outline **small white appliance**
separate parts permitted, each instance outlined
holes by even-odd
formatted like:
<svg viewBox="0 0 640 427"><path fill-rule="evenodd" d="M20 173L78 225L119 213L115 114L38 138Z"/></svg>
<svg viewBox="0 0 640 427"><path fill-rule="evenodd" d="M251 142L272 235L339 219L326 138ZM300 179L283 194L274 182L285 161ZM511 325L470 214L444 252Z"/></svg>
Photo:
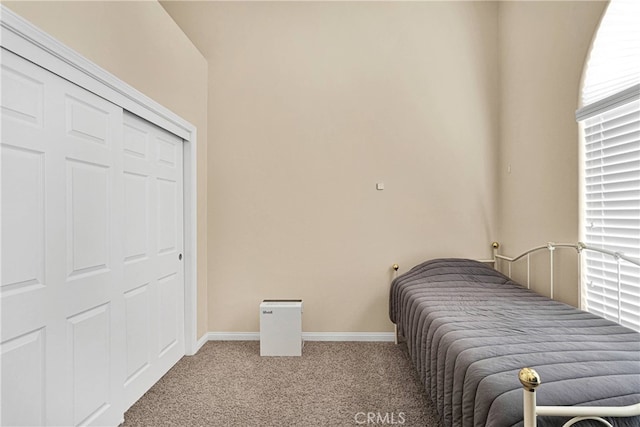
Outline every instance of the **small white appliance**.
<svg viewBox="0 0 640 427"><path fill-rule="evenodd" d="M260 305L260 356L301 356L303 343L302 338L302 314L303 304L302 300L264 300Z"/></svg>

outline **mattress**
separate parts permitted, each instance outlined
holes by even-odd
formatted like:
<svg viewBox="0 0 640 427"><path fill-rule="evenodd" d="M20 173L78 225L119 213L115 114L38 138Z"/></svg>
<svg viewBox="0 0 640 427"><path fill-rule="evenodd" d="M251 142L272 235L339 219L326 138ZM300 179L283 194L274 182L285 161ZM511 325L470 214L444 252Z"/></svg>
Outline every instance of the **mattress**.
<svg viewBox="0 0 640 427"><path fill-rule="evenodd" d="M421 264L393 280L390 292L390 318L397 326L399 334L405 338L408 350L420 378L440 415L443 426L507 427L523 425L523 389L517 377L522 367L533 367L540 375L542 383L537 389L537 405L552 405L624 406L640 402L640 333L589 313L530 291L483 263L462 259L436 259ZM616 427L640 427L640 417L606 418ZM538 417L538 426L560 426L568 419L560 417ZM596 422L582 421L579 426L603 426Z"/></svg>

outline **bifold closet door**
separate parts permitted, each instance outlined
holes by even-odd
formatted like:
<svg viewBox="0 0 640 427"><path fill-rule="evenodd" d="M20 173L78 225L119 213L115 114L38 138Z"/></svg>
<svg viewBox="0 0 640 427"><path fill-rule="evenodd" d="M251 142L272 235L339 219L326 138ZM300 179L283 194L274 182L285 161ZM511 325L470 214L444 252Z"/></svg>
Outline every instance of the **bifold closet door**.
<svg viewBox="0 0 640 427"><path fill-rule="evenodd" d="M182 190L182 140L125 112L121 108L3 49L1 71L2 82L1 183L0 371L2 425L119 425L125 410L156 381L184 354L184 302Z"/></svg>
<svg viewBox="0 0 640 427"><path fill-rule="evenodd" d="M125 404L127 408L137 400L184 355L184 313L183 228L183 203L182 140L140 118L125 112L123 132L125 214L124 259L124 287L125 315L127 331L126 346Z"/></svg>

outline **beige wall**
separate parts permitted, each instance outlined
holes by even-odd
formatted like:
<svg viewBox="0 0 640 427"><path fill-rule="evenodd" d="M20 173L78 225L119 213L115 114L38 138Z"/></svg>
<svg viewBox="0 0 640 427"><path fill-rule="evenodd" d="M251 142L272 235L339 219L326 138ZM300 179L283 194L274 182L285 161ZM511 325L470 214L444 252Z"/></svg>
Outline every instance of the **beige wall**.
<svg viewBox="0 0 640 427"><path fill-rule="evenodd" d="M217 2L180 4L164 2L167 9L209 60L209 330L214 331L258 331L258 303L264 298L304 298L304 330L316 332L347 331L391 331L387 305L392 263L399 262L403 271L428 258L446 255L481 257L490 255L489 243L496 237L496 197L495 164L498 126L497 81L497 5L492 3L305 3ZM375 183L384 181L385 189L377 192Z"/></svg>
<svg viewBox="0 0 640 427"><path fill-rule="evenodd" d="M390 263L399 262L405 269L431 256L485 256L489 241L499 238L505 251L512 254L549 240L575 242L578 235L578 134L574 116L583 66L591 39L606 3L602 2L433 2L405 4L375 3L307 4L293 3L211 4L195 12L166 6L209 60L211 149L210 153L209 280L210 331L251 331L257 329L257 303L264 297L301 297L306 300L305 331L387 331L386 305ZM573 253L557 254L556 298L577 304L577 280ZM532 273L538 291L547 293L547 269L543 266ZM190 32L189 28L204 28L203 19L213 32ZM375 192L375 181L385 181L387 190Z"/></svg>
<svg viewBox="0 0 640 427"><path fill-rule="evenodd" d="M198 235L207 236L207 62L158 2L2 2L9 8L119 78L195 125L198 133ZM207 332L207 268L207 241L203 238L198 241L198 337Z"/></svg>
<svg viewBox="0 0 640 427"><path fill-rule="evenodd" d="M502 2L499 7L500 71L500 131L499 192L500 208L499 235L505 252L514 254L549 241L570 243L579 240L579 180L578 127L575 118L583 69L593 36L607 2L535 2ZM578 287L577 276L569 271L575 271L575 254L571 252L558 256L558 278L562 285L555 296L566 303L577 304ZM546 272L537 272L535 279L547 280ZM547 292L546 287L539 288L539 292Z"/></svg>

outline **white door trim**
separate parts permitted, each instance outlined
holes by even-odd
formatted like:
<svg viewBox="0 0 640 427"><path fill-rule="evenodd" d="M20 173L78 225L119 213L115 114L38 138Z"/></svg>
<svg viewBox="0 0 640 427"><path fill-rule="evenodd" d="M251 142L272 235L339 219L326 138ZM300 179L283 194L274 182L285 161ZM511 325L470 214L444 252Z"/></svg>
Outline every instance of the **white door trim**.
<svg viewBox="0 0 640 427"><path fill-rule="evenodd" d="M0 4L0 45L10 51L135 114L183 139L184 179L184 218L185 300L185 354L192 355L197 351L197 320L196 316L197 278L197 181L196 177L197 133L195 126L183 119L57 40L50 36L4 6Z"/></svg>

